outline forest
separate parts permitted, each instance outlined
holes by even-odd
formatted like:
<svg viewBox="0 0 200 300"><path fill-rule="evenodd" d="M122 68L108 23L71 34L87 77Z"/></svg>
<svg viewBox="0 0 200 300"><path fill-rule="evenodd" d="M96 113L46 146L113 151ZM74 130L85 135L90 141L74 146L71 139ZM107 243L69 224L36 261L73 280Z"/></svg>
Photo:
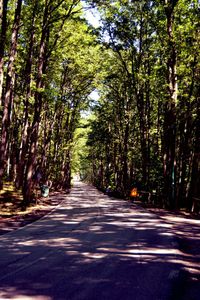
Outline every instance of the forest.
<svg viewBox="0 0 200 300"><path fill-rule="evenodd" d="M0 126L0 193L1 199L8 184L23 195L22 206L27 206L33 201L36 177L41 173L43 183L50 179L53 189L66 190L70 188L73 174L79 174L82 179L105 191L109 188L119 197L127 198L132 187L155 194L158 205L171 209L184 208L191 209L193 200L200 197L200 47L199 0L84 0L0 0ZM99 26L93 26L86 17L86 11L91 11L99 20ZM94 92L99 95L95 100L92 96Z"/></svg>

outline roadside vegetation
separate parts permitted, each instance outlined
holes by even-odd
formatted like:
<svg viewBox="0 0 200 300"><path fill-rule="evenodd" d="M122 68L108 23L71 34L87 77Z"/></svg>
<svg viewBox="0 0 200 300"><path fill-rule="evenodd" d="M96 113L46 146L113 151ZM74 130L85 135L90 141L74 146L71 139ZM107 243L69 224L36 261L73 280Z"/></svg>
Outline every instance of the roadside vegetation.
<svg viewBox="0 0 200 300"><path fill-rule="evenodd" d="M35 192L40 184L52 183L52 189L69 191L73 174L79 174L82 179L89 181L104 191L108 190L121 197L129 197L132 188L155 195L154 203L159 206L170 208L192 208L193 200L200 198L200 110L199 85L200 81L199 24L199 0L135 1L123 1L38 0L34 1L10 0L0 0L0 95L1 107L0 174L1 200L5 207L16 207L8 203L20 202L20 207L24 209L34 203L39 196ZM85 17L85 9L93 9L101 20L98 28L94 28ZM97 91L99 100L92 100L90 96L92 91Z"/></svg>

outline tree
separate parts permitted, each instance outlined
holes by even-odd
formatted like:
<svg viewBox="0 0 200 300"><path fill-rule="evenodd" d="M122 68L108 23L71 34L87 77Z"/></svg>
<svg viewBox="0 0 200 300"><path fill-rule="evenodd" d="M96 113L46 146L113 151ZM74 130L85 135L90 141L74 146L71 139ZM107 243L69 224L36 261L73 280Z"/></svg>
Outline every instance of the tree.
<svg viewBox="0 0 200 300"><path fill-rule="evenodd" d="M4 115L2 129L2 145L1 150L3 154L1 158L2 164L2 184L4 179L15 180L17 188L23 187L24 205L28 204L33 197L34 181L34 175L37 168L43 168L44 179L51 177L55 179L61 175L60 179L62 187L70 185L71 160L71 146L73 142L73 135L80 116L80 112L87 104L87 96L93 88L98 66L98 55L99 47L92 28L88 26L82 15L82 7L79 0L67 1L38 0L33 3L31 1L17 2L13 30L8 22L7 38L13 36L11 47L12 51L8 65L9 69L6 88L8 92L4 95L7 102L4 108ZM13 20L14 8L14 1L13 6L9 7L9 20ZM5 42L6 51L1 52L2 58L7 60L8 47ZM54 164L57 158L59 159L56 175L52 174L54 170ZM3 175L7 163L7 177ZM21 20L19 30L19 15ZM4 84L6 79L4 75Z"/></svg>
<svg viewBox="0 0 200 300"><path fill-rule="evenodd" d="M53 31L51 26L56 24L57 18L55 19L59 13L59 9L61 6L66 4L65 1L60 1L56 2L46 0L44 10L43 16L41 37L40 42L38 59L37 76L36 82L35 103L34 107L35 107L33 120L31 128L30 141L30 147L25 178L23 189L24 199L26 202L30 202L31 198L32 185L33 183L32 179L36 163L37 154L37 146L39 129L43 98L42 97L42 91L45 87L45 83L43 79L47 67L50 54L52 50L49 43L50 35ZM74 0L65 7L62 7L66 10L64 16L58 16L58 20L61 19L61 20L58 24L58 30L62 30L65 22L68 19L74 14L74 10L79 2L80 1ZM59 33L57 32L54 36L52 41L53 47L56 47L57 41L58 43Z"/></svg>
<svg viewBox="0 0 200 300"><path fill-rule="evenodd" d="M3 178L7 157L8 152L9 134L10 128L11 118L13 103L13 89L14 85L15 77L14 63L17 51L18 33L19 29L21 12L22 0L18 0L15 12L15 16L13 26L11 38L11 43L7 70L6 79L6 84L3 103L3 107L2 128L1 136L0 157L0 186L2 189L3 183ZM3 39L4 41L4 36Z"/></svg>
<svg viewBox="0 0 200 300"><path fill-rule="evenodd" d="M3 73L4 57L5 45L6 41L7 23L7 10L8 0L1 0L0 3L0 15L1 23L0 40L0 102L2 106L2 100L3 82Z"/></svg>
<svg viewBox="0 0 200 300"><path fill-rule="evenodd" d="M121 163L117 161L117 178L124 178L128 181L120 184L124 194L129 185L138 182L140 187L147 190L155 189L164 196L159 204L173 208L187 205L187 201L191 205L191 200L188 199L190 182L194 190L193 181L191 175L193 171L197 175L195 167L190 164L195 156L195 165L198 165L198 154L194 156L196 145L197 138L196 133L196 109L198 101L197 93L198 63L199 54L196 48L198 44L197 13L197 1L189 3L183 0L177 1L143 1L139 3L123 1L113 1L111 6L109 2L100 2L92 1L98 8L102 16L103 27L102 41L105 46L104 52L110 51L110 56L114 57L114 62L110 60L106 69L106 78L102 82L101 88L104 99L96 113L98 122L101 109L105 114L104 103L108 103L112 108L107 110L107 115L104 119L104 131L111 127L107 119L111 117L111 111L115 113L115 123L117 130L113 127L110 134L115 145L110 155L114 158L122 153L124 157L124 169L120 167ZM114 136L114 132L124 132L124 139L120 140L119 153L117 143L118 138ZM90 143L93 153L98 153L96 142L91 140L92 134L90 134ZM104 158L104 178L109 163ZM106 157L106 139L104 142L105 148L100 157ZM197 195L197 189L192 193ZM115 109L120 106L119 112ZM124 121L117 122L118 118Z"/></svg>

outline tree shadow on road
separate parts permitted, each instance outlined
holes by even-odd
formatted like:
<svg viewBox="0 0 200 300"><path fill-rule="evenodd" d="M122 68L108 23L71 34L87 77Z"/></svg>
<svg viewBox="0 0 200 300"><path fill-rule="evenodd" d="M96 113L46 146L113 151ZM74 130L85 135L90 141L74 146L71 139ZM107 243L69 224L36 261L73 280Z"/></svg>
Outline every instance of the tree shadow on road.
<svg viewBox="0 0 200 300"><path fill-rule="evenodd" d="M2 236L0 247L0 299L40 299L45 300L49 299L86 300L134 300L195 300L199 299L199 279L200 269L196 256L186 251L180 251L175 234L173 220L162 220L161 217L119 199L110 199L92 187L82 185L75 188L70 195L66 196L65 204L50 215L15 233ZM184 232L188 234L189 227ZM198 240L199 236L194 227Z"/></svg>

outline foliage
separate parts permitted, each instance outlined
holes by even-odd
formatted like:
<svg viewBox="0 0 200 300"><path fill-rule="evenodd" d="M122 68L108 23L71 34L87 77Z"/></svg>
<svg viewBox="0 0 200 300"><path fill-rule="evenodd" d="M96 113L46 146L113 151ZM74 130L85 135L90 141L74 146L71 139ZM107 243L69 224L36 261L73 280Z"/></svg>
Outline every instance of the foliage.
<svg viewBox="0 0 200 300"><path fill-rule="evenodd" d="M120 196L127 197L131 188L137 185L139 190L157 191L160 205L171 207L191 207L193 197L199 197L199 153L199 114L199 69L199 45L198 0L137 1L117 0L108 1L78 0L45 0L29 1L13 0L8 2L8 9L2 10L0 37L0 90L2 118L1 135L0 180L1 187L8 178L23 192L25 206L31 202L36 182L37 172L42 171L42 181L52 180L54 188L67 189L71 187L71 176L78 173L102 189L111 188ZM96 8L101 18L100 28L94 29L85 18L82 5ZM101 98L97 101L91 101L89 96L96 88ZM83 111L92 110L90 117L83 117Z"/></svg>
<svg viewBox="0 0 200 300"><path fill-rule="evenodd" d="M160 197L160 205L171 207L191 207L193 195L199 196L200 192L193 180L192 159L195 154L195 165L199 159L199 153L196 147L196 141L199 145L199 136L195 135L197 128L199 98L197 90L199 85L199 54L198 1L182 1L134 1L109 1L99 2L92 1L98 8L102 17L102 39L107 57L107 65L104 65L104 77L100 86L101 101L95 111L96 119L92 124L92 130L89 136L89 144L92 158L95 162L93 168L94 175L93 182L98 186L105 189L111 185L125 196L129 193L132 186L137 185L140 189L151 191L156 189ZM199 166L194 173L199 176Z"/></svg>
<svg viewBox="0 0 200 300"><path fill-rule="evenodd" d="M25 205L31 201L35 184L35 178L39 168L42 173L42 181L51 179L55 187L66 188L70 186L71 172L71 155L74 145L74 133L80 117L80 111L88 106L88 96L94 88L94 83L99 69L100 49L97 38L92 29L87 23L83 16L82 3L78 0L65 0L61 1L44 0L22 1L22 10L17 13L21 21L18 38L15 42L15 55L11 58L8 53L12 43L10 41L13 30L14 15L16 11L16 1L10 1L7 18L8 28L6 38L6 47L4 55L4 62L11 60L14 64L11 76L14 85L10 85L9 90L6 82L9 71L5 62L2 101L4 105L4 98L8 93L12 95L8 100L8 111L4 109L2 121L2 127L9 135L2 136L1 145L4 155L2 159L0 177L1 184L6 177L12 180L18 188L22 188L23 192Z"/></svg>

